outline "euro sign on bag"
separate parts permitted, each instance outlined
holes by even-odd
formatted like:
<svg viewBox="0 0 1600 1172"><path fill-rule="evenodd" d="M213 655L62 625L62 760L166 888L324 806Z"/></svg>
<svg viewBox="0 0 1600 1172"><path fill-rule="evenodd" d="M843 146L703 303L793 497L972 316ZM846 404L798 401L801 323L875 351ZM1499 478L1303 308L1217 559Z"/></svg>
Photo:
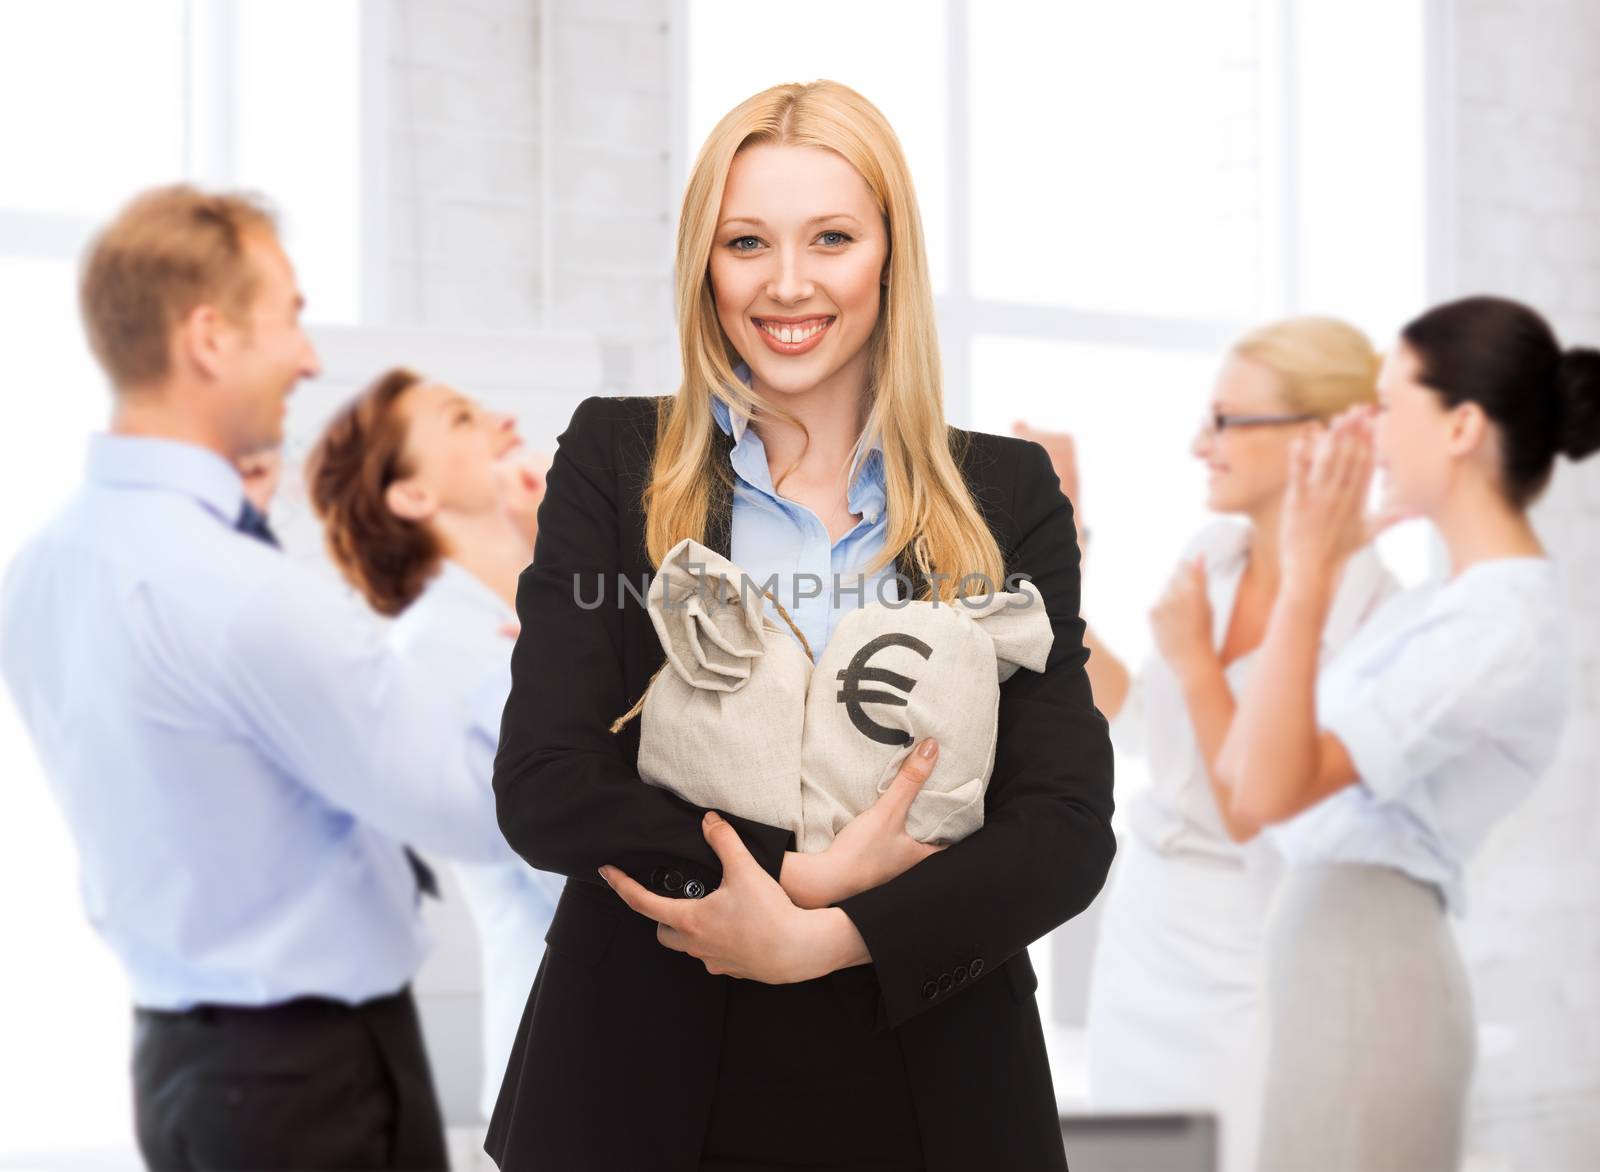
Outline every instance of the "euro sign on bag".
<svg viewBox="0 0 1600 1172"><path fill-rule="evenodd" d="M652 582L646 604L667 658L638 705L611 726L614 733L642 712L638 769L642 779L694 803L793 831L802 851L821 851L850 820L876 802L914 746L930 736L940 741L939 759L908 814L908 833L923 842L954 843L982 826L985 793L995 758L1000 684L1020 668L1043 671L1054 638L1043 599L1033 582L1021 581L1017 590L942 602L871 603L842 618L815 666L804 639L782 608L735 564L690 538L671 549Z"/></svg>
<svg viewBox="0 0 1600 1172"><path fill-rule="evenodd" d="M1024 579L1017 590L946 602L911 602L897 608L872 603L841 618L815 667L807 697L801 768L802 822L799 850L822 851L851 819L872 805L893 780L907 754L926 737L937 737L940 751L934 769L910 808L906 832L922 843L953 843L983 826L984 798L996 754L1000 684L1021 668L1042 672L1054 637L1038 587Z"/></svg>

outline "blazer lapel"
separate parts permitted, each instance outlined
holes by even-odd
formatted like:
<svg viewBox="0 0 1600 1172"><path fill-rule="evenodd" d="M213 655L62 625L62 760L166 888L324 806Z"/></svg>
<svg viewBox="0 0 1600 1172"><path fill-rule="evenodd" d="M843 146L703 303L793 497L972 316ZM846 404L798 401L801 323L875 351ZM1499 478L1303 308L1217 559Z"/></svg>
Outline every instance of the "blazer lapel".
<svg viewBox="0 0 1600 1172"><path fill-rule="evenodd" d="M705 545L723 557L731 560L731 530L732 496L729 486L719 478L713 478L707 516ZM714 425L713 438L719 467L727 468L730 478L732 474L731 465L732 437Z"/></svg>

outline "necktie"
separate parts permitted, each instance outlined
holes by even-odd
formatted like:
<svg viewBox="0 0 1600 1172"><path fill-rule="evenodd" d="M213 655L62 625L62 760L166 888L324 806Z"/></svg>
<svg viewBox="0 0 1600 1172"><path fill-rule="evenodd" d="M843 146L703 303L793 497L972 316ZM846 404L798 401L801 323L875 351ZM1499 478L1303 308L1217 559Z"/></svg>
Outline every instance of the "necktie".
<svg viewBox="0 0 1600 1172"><path fill-rule="evenodd" d="M281 544L271 529L266 515L254 506L250 499L244 499L240 515L235 524L236 529L275 548L281 548Z"/></svg>
<svg viewBox="0 0 1600 1172"><path fill-rule="evenodd" d="M235 524L236 529L275 548L281 548L281 544L271 529L266 515L247 499L243 503L240 514ZM402 846L403 851L412 871L419 891L424 895L439 899L441 895L436 875L430 866L409 846Z"/></svg>

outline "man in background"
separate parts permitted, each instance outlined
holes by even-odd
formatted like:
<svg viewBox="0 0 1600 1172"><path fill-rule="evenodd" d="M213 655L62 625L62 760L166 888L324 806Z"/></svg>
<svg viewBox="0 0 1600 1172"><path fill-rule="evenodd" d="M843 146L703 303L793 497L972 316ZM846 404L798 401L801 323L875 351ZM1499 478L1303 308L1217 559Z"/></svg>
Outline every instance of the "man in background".
<svg viewBox="0 0 1600 1172"><path fill-rule="evenodd" d="M110 431L90 437L84 485L13 563L5 582L0 665L78 846L88 916L125 966L135 1008L133 1072L138 1143L151 1168L445 1168L443 1126L409 985L428 947L417 908L433 877L408 844L469 860L501 857L492 793L468 772L450 705L390 651L375 620L337 588L279 553L263 512L247 502L238 462L282 443L287 395L319 365L299 320L303 301L268 210L253 199L174 186L139 195L93 241L81 269L81 309L91 347L114 389Z"/></svg>

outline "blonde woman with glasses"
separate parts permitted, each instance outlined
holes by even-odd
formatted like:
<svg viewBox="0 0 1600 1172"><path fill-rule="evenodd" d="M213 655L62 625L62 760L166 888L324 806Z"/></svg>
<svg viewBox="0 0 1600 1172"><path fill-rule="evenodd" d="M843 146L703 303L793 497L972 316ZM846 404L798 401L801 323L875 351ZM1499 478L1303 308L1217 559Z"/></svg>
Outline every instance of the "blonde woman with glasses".
<svg viewBox="0 0 1600 1172"><path fill-rule="evenodd" d="M676 396L585 400L557 442L532 566L522 575L516 603L521 624L494 778L501 829L532 867L567 875L485 1146L505 1169L847 1169L871 1172L1067 1167L1026 946L1090 904L1112 858L1110 740L1086 676L1072 510L1038 444L957 429L945 423L933 303L917 206L899 142L877 108L844 85L819 82L770 88L734 108L714 129L691 170L678 233L677 305L683 378ZM638 777L639 722L610 731L663 662L662 646L634 589L683 538L698 539L760 582L777 575L776 595L819 655L844 608L916 598L955 602L963 576L1027 573L1043 596L1055 640L1043 672L1018 672L1000 687L997 746L982 829L941 850L906 835L906 812L938 762L938 745L923 741L875 805L848 824L825 852L798 855L791 832L696 807Z"/></svg>
<svg viewBox="0 0 1600 1172"><path fill-rule="evenodd" d="M1118 748L1145 758L1151 786L1123 803L1127 822L1094 961L1088 1017L1090 1097L1104 1110L1208 1112L1217 1116L1224 1172L1254 1168L1263 1052L1263 936L1267 905L1280 870L1275 850L1257 834L1259 827L1234 815L1214 767L1239 694L1255 667L1264 627L1278 588L1278 539L1292 444L1351 405L1372 401L1379 359L1363 333L1336 319L1301 316L1264 325L1238 340L1222 363L1190 451L1207 469L1206 509L1219 516L1193 538L1150 616L1154 650L1134 674L1090 630L1088 668L1098 706L1110 719ZM1395 585L1369 549L1347 566L1320 640L1321 656L1335 653ZM1068 437L1044 437L1068 483L1075 478Z"/></svg>

